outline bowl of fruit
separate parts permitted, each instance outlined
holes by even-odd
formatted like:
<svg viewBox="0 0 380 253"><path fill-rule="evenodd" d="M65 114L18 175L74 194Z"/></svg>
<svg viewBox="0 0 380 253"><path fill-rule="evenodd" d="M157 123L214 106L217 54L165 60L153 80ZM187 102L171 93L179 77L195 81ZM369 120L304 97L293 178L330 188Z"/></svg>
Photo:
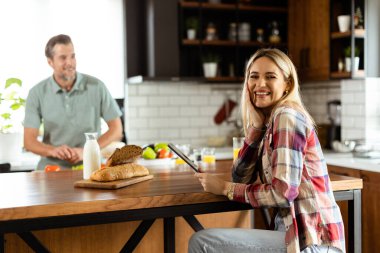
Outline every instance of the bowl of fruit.
<svg viewBox="0 0 380 253"><path fill-rule="evenodd" d="M150 144L143 147L142 159L139 159L138 163L144 166L146 166L173 165L174 163L173 157L173 153L168 146L168 144L166 143L161 142L161 143Z"/></svg>

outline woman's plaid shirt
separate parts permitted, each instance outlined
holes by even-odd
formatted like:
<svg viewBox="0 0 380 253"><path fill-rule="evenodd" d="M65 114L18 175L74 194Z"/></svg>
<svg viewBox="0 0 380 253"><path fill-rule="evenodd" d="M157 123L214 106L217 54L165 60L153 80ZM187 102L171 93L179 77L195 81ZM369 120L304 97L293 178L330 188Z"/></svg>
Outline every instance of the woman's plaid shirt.
<svg viewBox="0 0 380 253"><path fill-rule="evenodd" d="M311 245L326 245L335 247L345 252L344 228L340 210L335 201L326 165L316 133L311 123L307 121L303 114L290 107L280 107L275 111L272 123L268 127L262 139L249 145L246 142L240 151L239 156L232 169L233 182L237 182L234 191L234 201L249 202L253 207L279 207L281 212L286 229L285 241L288 252L298 252ZM260 167L263 183L244 184L248 171ZM262 150L261 166L256 166L259 156ZM250 182L255 182L255 173L253 174Z"/></svg>

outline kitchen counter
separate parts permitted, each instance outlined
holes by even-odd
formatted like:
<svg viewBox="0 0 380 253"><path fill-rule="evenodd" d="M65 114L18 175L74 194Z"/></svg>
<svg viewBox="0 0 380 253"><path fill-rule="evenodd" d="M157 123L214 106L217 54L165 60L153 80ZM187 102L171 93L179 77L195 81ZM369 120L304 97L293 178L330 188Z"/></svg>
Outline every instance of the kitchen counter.
<svg viewBox="0 0 380 253"><path fill-rule="evenodd" d="M324 152L324 156L326 161L328 165L331 165L343 167L355 169L376 172L380 172L380 159L360 158L354 157L352 153L339 153L326 150Z"/></svg>
<svg viewBox="0 0 380 253"><path fill-rule="evenodd" d="M324 156L328 165L331 165L356 169L375 172L380 172L380 159L375 159L361 158L353 157L353 153L339 153L328 150L324 150ZM37 163L38 163L39 157L29 152L25 152L20 160L12 164L11 170L14 171L20 170L22 171L26 169L30 170L34 170ZM232 147L221 147L216 149L216 160L232 160L233 156Z"/></svg>

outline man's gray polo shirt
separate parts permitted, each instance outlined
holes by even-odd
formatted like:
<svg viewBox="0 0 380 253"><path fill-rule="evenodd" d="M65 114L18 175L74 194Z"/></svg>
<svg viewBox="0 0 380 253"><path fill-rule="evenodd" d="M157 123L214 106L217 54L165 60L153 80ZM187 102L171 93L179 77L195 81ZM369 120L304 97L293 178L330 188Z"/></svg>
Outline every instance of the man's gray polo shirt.
<svg viewBox="0 0 380 253"><path fill-rule="evenodd" d="M25 113L24 127L31 128L40 128L41 123L43 123L44 129L43 142L54 146L67 145L73 147L83 147L85 142L84 132L97 132L100 136L101 126L101 117L107 122L121 116L121 111L102 81L94 77L77 72L77 77L72 89L68 92L60 88L52 76L42 81L31 89L27 97ZM55 159L42 157L37 169L44 169L46 164L57 164L67 168L71 168L71 164Z"/></svg>

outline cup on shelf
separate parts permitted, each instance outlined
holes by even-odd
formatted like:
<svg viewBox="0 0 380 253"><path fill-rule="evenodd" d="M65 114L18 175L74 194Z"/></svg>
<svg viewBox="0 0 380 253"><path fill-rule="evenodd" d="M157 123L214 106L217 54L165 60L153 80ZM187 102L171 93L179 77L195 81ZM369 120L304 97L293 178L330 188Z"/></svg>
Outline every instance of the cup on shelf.
<svg viewBox="0 0 380 253"><path fill-rule="evenodd" d="M233 137L233 160L235 161L237 159L238 155L239 152L244 143L244 137Z"/></svg>
<svg viewBox="0 0 380 253"><path fill-rule="evenodd" d="M345 32L349 31L351 22L351 18L350 15L340 15L337 17L339 29L340 32Z"/></svg>
<svg viewBox="0 0 380 253"><path fill-rule="evenodd" d="M204 76L207 78L212 78L217 76L218 63L216 62L205 62L204 64L203 62L203 66Z"/></svg>

